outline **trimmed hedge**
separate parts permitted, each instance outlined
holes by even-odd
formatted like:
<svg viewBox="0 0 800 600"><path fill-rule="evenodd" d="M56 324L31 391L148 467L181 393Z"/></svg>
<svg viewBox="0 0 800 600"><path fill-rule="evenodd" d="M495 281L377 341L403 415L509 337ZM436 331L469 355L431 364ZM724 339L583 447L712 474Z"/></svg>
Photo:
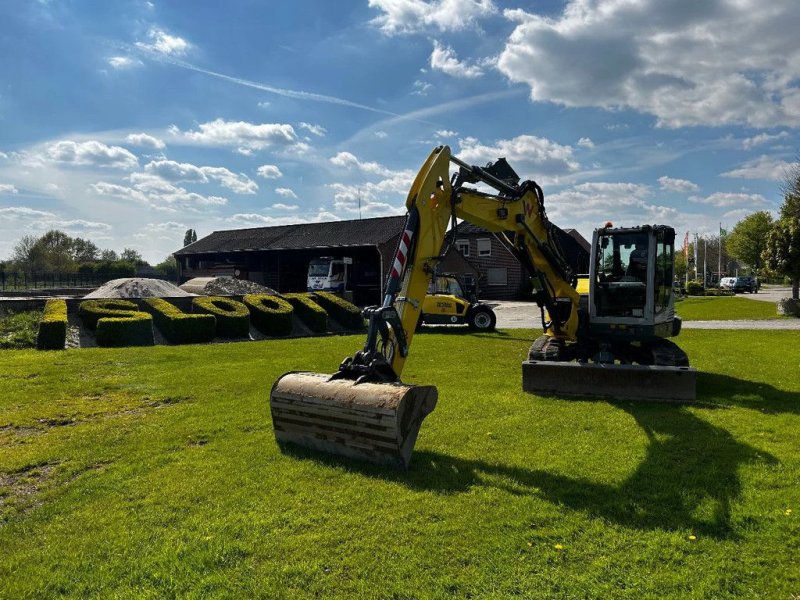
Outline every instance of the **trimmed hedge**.
<svg viewBox="0 0 800 600"><path fill-rule="evenodd" d="M60 299L51 299L46 302L42 319L39 323L36 344L38 349L42 350L61 349L65 348L67 329L67 305L65 301Z"/></svg>
<svg viewBox="0 0 800 600"><path fill-rule="evenodd" d="M289 302L295 310L298 317L315 333L325 333L327 330L327 313L314 299L312 294L308 293L285 293L282 297Z"/></svg>
<svg viewBox="0 0 800 600"><path fill-rule="evenodd" d="M85 326L90 329L94 330L98 346L108 347L135 346L150 346L154 345L152 318L150 314L138 310L137 303L125 300L86 300L80 303L79 314Z"/></svg>
<svg viewBox="0 0 800 600"><path fill-rule="evenodd" d="M248 294L243 297L243 301L249 310L253 324L262 334L270 336L282 336L289 335L292 330L292 315L294 311L292 304L280 297L267 294Z"/></svg>
<svg viewBox="0 0 800 600"><path fill-rule="evenodd" d="M343 326L349 329L360 330L364 328L364 320L361 311L358 307L336 295L329 292L316 292L312 294L315 299L328 313L331 316Z"/></svg>
<svg viewBox="0 0 800 600"><path fill-rule="evenodd" d="M209 314L214 316L216 320L216 335L220 337L231 338L249 337L250 315L247 306L235 300L216 296L201 296L192 299L192 309L193 313Z"/></svg>
<svg viewBox="0 0 800 600"><path fill-rule="evenodd" d="M216 319L214 315L208 314L197 314L185 313L175 306L162 298L148 298L143 301L143 308L151 314L156 325L167 340L176 344L203 343L212 341L216 331Z"/></svg>
<svg viewBox="0 0 800 600"><path fill-rule="evenodd" d="M143 312L137 312L133 316L121 317L103 317L98 320L95 333L98 346L105 347L140 346L154 346L153 327L153 321L150 314Z"/></svg>
<svg viewBox="0 0 800 600"><path fill-rule="evenodd" d="M94 331L100 318L107 317L117 317L130 316L138 312L138 308L136 304L127 300L84 300L79 307L79 315L87 328Z"/></svg>
<svg viewBox="0 0 800 600"><path fill-rule="evenodd" d="M687 294L691 296L699 296L704 295L705 292L704 287L702 282L698 280L692 280L686 283L686 288Z"/></svg>

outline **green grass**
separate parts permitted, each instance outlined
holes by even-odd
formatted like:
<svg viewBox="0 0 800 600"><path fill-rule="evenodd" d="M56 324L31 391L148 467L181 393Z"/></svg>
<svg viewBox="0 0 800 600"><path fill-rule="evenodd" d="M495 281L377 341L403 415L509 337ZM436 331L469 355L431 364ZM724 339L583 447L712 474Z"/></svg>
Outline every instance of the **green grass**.
<svg viewBox="0 0 800 600"><path fill-rule="evenodd" d="M800 593L800 346L797 332L686 331L679 340L699 370L699 405L691 406L546 398L520 393L520 365L534 332L518 330L479 335L427 333L417 336L404 380L438 385L440 404L423 425L410 472L397 472L302 451L282 454L276 446L269 419L268 390L276 377L287 370L333 371L343 357L362 346L362 336L190 346L0 353L0 597L256 597L425 598L429 597L636 598L789 598Z"/></svg>
<svg viewBox="0 0 800 600"><path fill-rule="evenodd" d="M29 311L0 316L0 349L12 349L35 348L39 321L41 320L42 315L42 311Z"/></svg>
<svg viewBox="0 0 800 600"><path fill-rule="evenodd" d="M734 296L727 297L688 297L675 303L675 311L684 321L705 320L762 320L783 318L778 316L775 302L758 301Z"/></svg>

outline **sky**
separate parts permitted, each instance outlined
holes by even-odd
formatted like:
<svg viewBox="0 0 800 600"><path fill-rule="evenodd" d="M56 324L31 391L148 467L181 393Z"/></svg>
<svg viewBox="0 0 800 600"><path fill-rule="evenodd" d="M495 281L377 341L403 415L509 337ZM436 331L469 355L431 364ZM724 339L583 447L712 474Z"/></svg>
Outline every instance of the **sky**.
<svg viewBox="0 0 800 600"><path fill-rule="evenodd" d="M404 214L406 192L431 149L446 143L461 159L480 166L503 156L524 179L534 179L544 188L547 216L562 228L576 228L586 237L608 220L616 225L669 224L682 234L713 235L757 210L777 211L781 203L780 183L790 163L797 161L800 136L800 3L795 0L543 0L233 0L223 3L206 0L3 0L0 4L0 259L9 257L18 238L56 228L110 249L134 248L154 264L181 247L186 228L196 229L199 238L216 230Z"/></svg>

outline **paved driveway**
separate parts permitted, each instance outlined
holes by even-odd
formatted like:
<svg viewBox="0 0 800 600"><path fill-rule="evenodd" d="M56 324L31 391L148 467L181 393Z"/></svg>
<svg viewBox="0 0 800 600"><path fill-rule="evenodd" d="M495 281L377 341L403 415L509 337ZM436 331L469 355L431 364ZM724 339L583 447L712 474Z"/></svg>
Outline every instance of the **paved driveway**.
<svg viewBox="0 0 800 600"><path fill-rule="evenodd" d="M524 328L541 330L541 320L539 308L534 302L508 301L490 301L486 302L492 305L497 316L497 327L501 329L511 329ZM683 321L683 327L687 329L761 329L772 330L779 329L800 330L800 319L782 319L777 318L773 320L735 321ZM742 296L756 300L775 301L786 294L786 290L791 293L790 288L777 288L766 293L746 294ZM771 296L775 296L775 300L770 300Z"/></svg>

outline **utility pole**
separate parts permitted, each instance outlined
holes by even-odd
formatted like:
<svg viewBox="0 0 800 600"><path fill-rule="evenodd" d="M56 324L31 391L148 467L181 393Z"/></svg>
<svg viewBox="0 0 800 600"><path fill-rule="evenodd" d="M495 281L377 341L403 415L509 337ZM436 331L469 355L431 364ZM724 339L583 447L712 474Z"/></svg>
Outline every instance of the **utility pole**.
<svg viewBox="0 0 800 600"><path fill-rule="evenodd" d="M719 224L719 238L718 261L718 270L720 281L722 276L721 268L722 248L722 234L721 221Z"/></svg>
<svg viewBox="0 0 800 600"><path fill-rule="evenodd" d="M708 284L707 271L707 241L705 237L704 239L704 286Z"/></svg>

